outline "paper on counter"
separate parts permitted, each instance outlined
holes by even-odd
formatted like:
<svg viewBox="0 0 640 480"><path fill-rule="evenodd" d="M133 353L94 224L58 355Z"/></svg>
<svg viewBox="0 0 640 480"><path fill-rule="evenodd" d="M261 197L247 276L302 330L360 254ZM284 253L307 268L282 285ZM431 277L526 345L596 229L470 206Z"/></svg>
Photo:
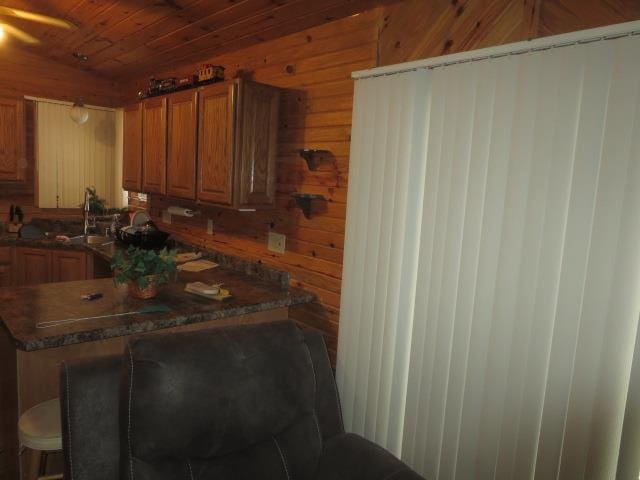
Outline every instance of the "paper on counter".
<svg viewBox="0 0 640 480"><path fill-rule="evenodd" d="M201 252L184 252L182 253L178 253L175 258L176 263L183 263L199 259L203 256Z"/></svg>
<svg viewBox="0 0 640 480"><path fill-rule="evenodd" d="M219 264L203 259L198 260L187 262L178 266L178 270L182 271L191 272L198 272L214 268Z"/></svg>

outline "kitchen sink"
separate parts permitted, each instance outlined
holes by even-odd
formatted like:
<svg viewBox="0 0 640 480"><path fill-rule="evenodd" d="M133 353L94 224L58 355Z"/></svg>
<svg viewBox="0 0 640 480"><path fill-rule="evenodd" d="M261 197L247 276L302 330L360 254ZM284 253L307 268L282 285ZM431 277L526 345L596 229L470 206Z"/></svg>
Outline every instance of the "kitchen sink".
<svg viewBox="0 0 640 480"><path fill-rule="evenodd" d="M99 235L88 235L86 236L82 235L77 236L69 238L69 244L79 244L98 245L102 245L111 243L115 242L111 237Z"/></svg>

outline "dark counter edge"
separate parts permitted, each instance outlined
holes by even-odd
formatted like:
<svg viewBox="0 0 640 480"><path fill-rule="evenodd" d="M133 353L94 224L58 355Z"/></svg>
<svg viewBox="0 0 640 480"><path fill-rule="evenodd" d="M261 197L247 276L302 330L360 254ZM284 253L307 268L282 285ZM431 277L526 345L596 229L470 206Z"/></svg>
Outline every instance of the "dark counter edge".
<svg viewBox="0 0 640 480"><path fill-rule="evenodd" d="M75 333L65 333L45 338L25 342L17 339L12 335L1 316L0 323L14 346L21 351L29 352L54 348L70 345L144 333L176 327L249 314L285 307L309 303L316 299L315 294L291 287L288 298L251 305L247 305L186 315L178 315L166 318L135 322L129 325L101 328ZM151 314L138 314L138 318L145 315L155 315Z"/></svg>

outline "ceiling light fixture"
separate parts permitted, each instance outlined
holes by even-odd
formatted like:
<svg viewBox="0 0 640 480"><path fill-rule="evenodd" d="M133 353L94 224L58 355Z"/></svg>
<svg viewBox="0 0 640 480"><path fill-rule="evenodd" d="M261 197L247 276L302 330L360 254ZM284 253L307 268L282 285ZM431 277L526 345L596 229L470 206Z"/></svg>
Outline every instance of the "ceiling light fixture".
<svg viewBox="0 0 640 480"><path fill-rule="evenodd" d="M2 24L0 24L0 41L2 41L4 39L5 35L5 31Z"/></svg>
<svg viewBox="0 0 640 480"><path fill-rule="evenodd" d="M70 111L70 116L73 121L78 124L81 125L87 122L89 117L89 111L84 104L80 98L73 105Z"/></svg>
<svg viewBox="0 0 640 480"><path fill-rule="evenodd" d="M82 61L88 61L88 56L79 52L74 52L73 55L76 58Z"/></svg>

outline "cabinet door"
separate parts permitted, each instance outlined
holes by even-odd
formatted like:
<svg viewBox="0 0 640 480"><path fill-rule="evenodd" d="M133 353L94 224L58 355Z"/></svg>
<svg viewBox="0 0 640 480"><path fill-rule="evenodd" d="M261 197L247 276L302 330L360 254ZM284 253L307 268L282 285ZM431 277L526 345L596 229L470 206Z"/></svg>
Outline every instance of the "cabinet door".
<svg viewBox="0 0 640 480"><path fill-rule="evenodd" d="M12 247L0 247L0 287L5 287L13 285L12 270Z"/></svg>
<svg viewBox="0 0 640 480"><path fill-rule="evenodd" d="M11 264L0 264L0 287L7 287L13 285L12 278L12 269Z"/></svg>
<svg viewBox="0 0 640 480"><path fill-rule="evenodd" d="M240 102L237 112L238 117L237 121L238 127L236 137L236 163L239 168L236 174L237 190L239 195L236 203L239 208L273 205L275 201L277 136L279 105L279 90L273 87L248 81L240 83Z"/></svg>
<svg viewBox="0 0 640 480"><path fill-rule="evenodd" d="M79 251L52 251L52 282L63 282L81 280L85 280L87 276L87 270L86 265L87 261L85 252Z"/></svg>
<svg viewBox="0 0 640 480"><path fill-rule="evenodd" d="M24 101L15 99L0 99L0 181L21 181L26 179L26 168L27 164L26 160L24 106Z"/></svg>
<svg viewBox="0 0 640 480"><path fill-rule="evenodd" d="M124 132L123 139L123 177L122 184L124 189L130 191L139 192L142 187L142 103L138 103L124 108L123 121Z"/></svg>
<svg viewBox="0 0 640 480"><path fill-rule="evenodd" d="M205 87L199 91L199 101L198 164L198 191L197 196L200 201L228 205L232 203L234 150L233 146L234 128L234 106L237 90L236 83L225 83Z"/></svg>
<svg viewBox="0 0 640 480"><path fill-rule="evenodd" d="M143 103L143 174L142 191L149 193L154 193L165 194L166 188L166 129L167 125L166 106L166 97L158 97L145 100Z"/></svg>
<svg viewBox="0 0 640 480"><path fill-rule="evenodd" d="M191 90L168 95L168 132L167 155L167 195L187 199L196 199L196 153L197 119L197 94L195 90Z"/></svg>
<svg viewBox="0 0 640 480"><path fill-rule="evenodd" d="M17 285L22 286L33 285L51 282L51 251L42 249L18 247L16 254L16 269Z"/></svg>

